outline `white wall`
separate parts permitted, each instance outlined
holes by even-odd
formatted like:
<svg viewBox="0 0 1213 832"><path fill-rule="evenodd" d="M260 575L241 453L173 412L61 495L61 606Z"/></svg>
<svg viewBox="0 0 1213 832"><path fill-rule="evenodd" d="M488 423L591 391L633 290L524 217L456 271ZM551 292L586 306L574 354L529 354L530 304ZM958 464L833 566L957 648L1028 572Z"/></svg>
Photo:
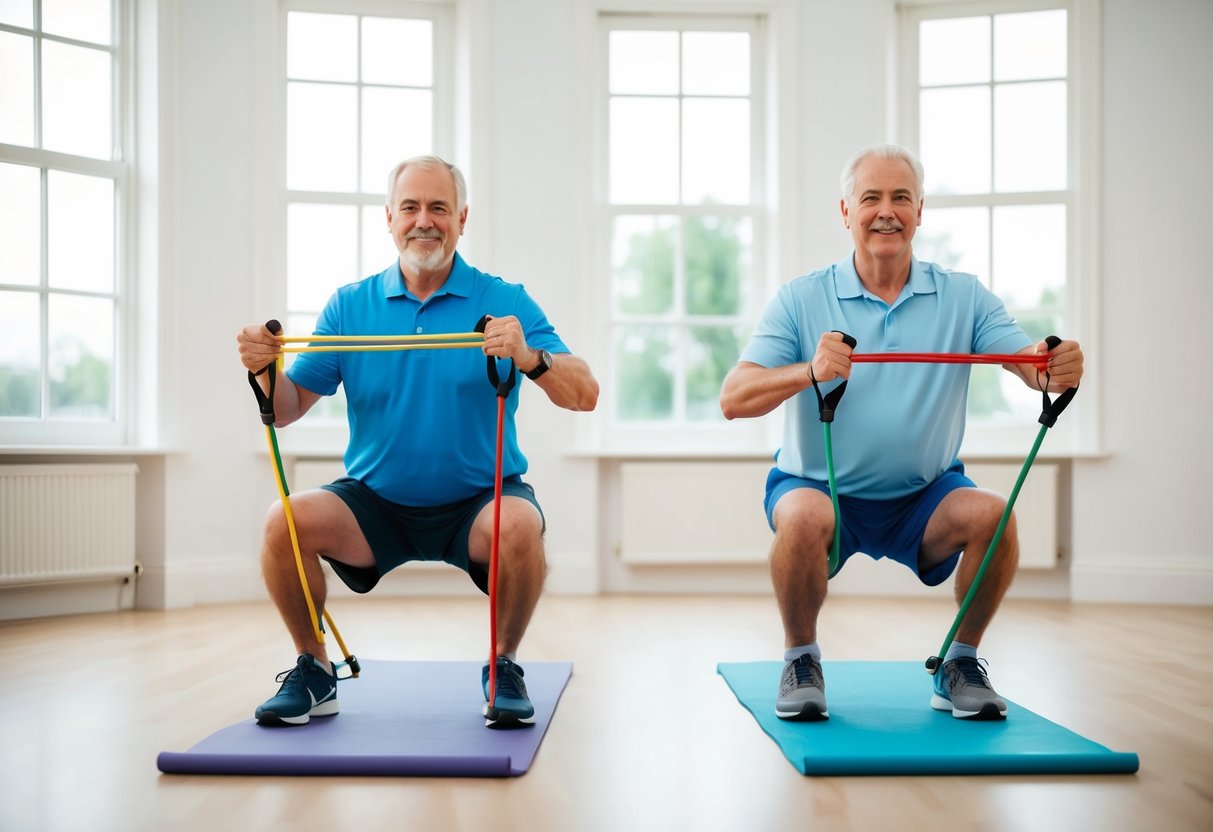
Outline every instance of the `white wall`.
<svg viewBox="0 0 1213 832"><path fill-rule="evenodd" d="M1213 4L1203 0L1175 0L1146 4L1128 0L1104 0L1103 81L1103 337L1101 345L1106 393L1104 428L1106 459L1076 462L1073 474L1073 598L1080 600L1167 600L1213 603L1213 541L1206 526L1213 451L1207 420L1213 406L1209 368L1204 352L1203 313L1213 302L1213 282L1208 273L1207 201L1213 185L1208 136L1213 128L1213 100L1207 79L1213 76L1213 54L1206 43L1213 30Z"/></svg>
<svg viewBox="0 0 1213 832"><path fill-rule="evenodd" d="M1213 602L1213 548L1201 521L1213 446L1198 423L1213 407L1198 341L1197 312L1213 300L1202 257L1213 174L1207 151L1213 120L1207 81L1213 62L1204 40L1213 29L1213 5L1205 0L1103 1L1102 341L1086 345L1105 375L1104 458L1075 460L1063 485L1063 539L1069 538L1070 563L1051 585L1080 600ZM271 0L140 0L142 21L154 29L160 71L144 81L145 106L159 112L155 136L155 215L149 218L151 262L160 269L152 313L160 318L157 443L170 452L148 469L163 480L162 500L149 499L141 523L141 553L148 568L140 604L171 607L263 596L257 565L261 520L274 492L260 424L235 353L234 335L242 324L269 316L259 273L277 261L265 201L273 191L266 133L275 5ZM459 82L471 192L467 248L477 266L526 284L575 350L593 361L591 285L593 149L591 93L595 4L587 0L461 0L456 20L474 46L462 56ZM837 169L855 146L895 136L891 98L896 17L893 0L754 0L750 5L776 15L775 42L788 77L779 90L783 187L795 214L780 225L779 271L785 279L836 259L850 244L836 214ZM519 425L533 480L548 515L552 592L594 592L606 589L686 589L768 592L763 569L624 573L613 560L610 487L619 462L571 454L580 415L559 411L533 395L524 398Z"/></svg>

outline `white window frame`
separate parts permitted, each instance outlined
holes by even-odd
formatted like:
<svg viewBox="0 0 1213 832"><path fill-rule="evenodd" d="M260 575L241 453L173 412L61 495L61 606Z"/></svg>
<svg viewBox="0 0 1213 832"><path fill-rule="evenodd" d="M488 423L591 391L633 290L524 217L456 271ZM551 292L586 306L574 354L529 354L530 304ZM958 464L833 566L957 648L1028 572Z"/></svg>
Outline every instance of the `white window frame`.
<svg viewBox="0 0 1213 832"><path fill-rule="evenodd" d="M1051 430L1045 454L1070 456L1095 455L1102 451L1099 430L1100 376L1099 372L1100 176L1100 0L980 0L956 2L919 2L911 0L899 6L900 84L898 91L898 128L902 143L918 151L919 124L918 119L918 26L921 21L1060 9L1067 10L1067 131L1068 183L1063 192L954 196L926 194L927 207L988 206L1055 203L1065 205L1067 214L1067 280L1065 290L1066 331L1056 335L1081 342L1085 356L1082 390ZM998 457L1022 455L1039 431L1039 424L996 425L970 419L961 455L972 457ZM1040 394L1024 388L1022 395L1039 399Z"/></svg>
<svg viewBox="0 0 1213 832"><path fill-rule="evenodd" d="M264 308L279 310L284 317L291 313L287 308L287 205L293 203L382 207L386 201L386 193L309 191L291 190L286 185L287 49L287 14L297 12L430 20L434 26L433 108L434 152L445 159L454 159L456 143L456 119L454 21L453 6L447 3L399 0L281 0L277 16L278 52L274 73L275 134L272 147L275 182L274 240L272 292L261 300ZM314 419L310 413L279 436L284 453L327 456L342 455L348 443L348 425L345 419ZM360 278L379 271L386 263L363 263L361 246L359 241L358 262ZM359 209L357 241L362 240L362 213ZM382 178L385 185L389 170L384 170Z"/></svg>
<svg viewBox="0 0 1213 832"><path fill-rule="evenodd" d="M0 418L0 446L111 447L134 444L136 430L134 385L137 326L132 228L135 205L132 136L134 15L129 0L111 0L111 43L107 46L41 32L41 0L33 0L34 29L0 24L0 30L34 37L35 146L41 144L41 43L52 41L108 52L111 56L111 127L114 152L108 160L81 156L19 145L0 144L0 162L40 168L41 211L39 284L35 287L0 285L0 288L38 293L41 322L40 375L41 416L36 417ZM112 378L113 419L66 419L49 415L48 344L48 297L55 294L110 298L114 302ZM47 181L50 170L110 179L114 185L114 284L112 292L60 290L48 286Z"/></svg>
<svg viewBox="0 0 1213 832"><path fill-rule="evenodd" d="M779 258L774 250L770 179L773 168L768 73L770 53L769 10L749 4L737 9L714 8L702 14L642 12L600 10L596 23L597 55L594 93L596 101L595 246L597 261L594 300L595 353L601 357L602 393L589 435L581 437L581 445L596 455L649 456L746 457L765 454L778 443L769 420L744 420L711 422L671 421L624 422L616 419L618 386L612 334L615 327L628 323L615 318L612 300L611 236L615 217L638 214L676 216L679 220L698 215L723 215L750 218L752 228L750 278L739 316L746 331L739 346L745 345L771 291L768 277ZM616 30L663 31L744 31L751 35L751 137L751 197L749 205L698 206L675 204L611 204L609 194L609 34ZM684 315L674 315L667 323L684 328L692 321ZM675 414L683 412L679 402L675 402Z"/></svg>

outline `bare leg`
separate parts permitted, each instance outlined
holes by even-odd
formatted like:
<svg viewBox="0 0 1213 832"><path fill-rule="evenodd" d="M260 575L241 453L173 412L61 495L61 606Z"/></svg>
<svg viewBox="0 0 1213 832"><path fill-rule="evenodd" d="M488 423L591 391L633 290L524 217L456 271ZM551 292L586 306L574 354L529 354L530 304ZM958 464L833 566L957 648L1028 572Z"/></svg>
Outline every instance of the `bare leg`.
<svg viewBox="0 0 1213 832"><path fill-rule="evenodd" d="M501 655L517 651L542 592L547 570L542 537L542 520L534 506L522 498L502 496L496 594L497 614L497 654ZM488 569L491 552L493 521L493 506L490 502L477 516L469 536L469 558Z"/></svg>
<svg viewBox="0 0 1213 832"><path fill-rule="evenodd" d="M352 513L342 499L330 492L317 489L293 495L290 501L306 576L318 619L322 617L326 595L325 579L317 551L354 566L370 566L374 564L373 555ZM267 590L278 609L299 653L309 653L322 663L329 663L325 646L317 641L300 580L284 509L280 502L271 507L266 521L261 563Z"/></svg>
<svg viewBox="0 0 1213 832"><path fill-rule="evenodd" d="M920 567L929 568L958 551L963 551L956 574L955 595L958 604L963 601L988 549L1006 504L1006 500L994 492L973 488L960 488L948 494L935 510L926 528L920 554ZM977 646L998 609L1015 576L1018 564L1018 545L1015 519L1013 514L1006 526L1001 540L982 579L981 585L956 634L956 641Z"/></svg>
<svg viewBox="0 0 1213 832"><path fill-rule="evenodd" d="M817 619L826 597L828 584L828 557L834 529L833 507L829 497L813 488L801 488L789 492L779 499L774 512L775 537L770 554L770 572L785 632L785 647L791 647L810 643L817 640Z"/></svg>

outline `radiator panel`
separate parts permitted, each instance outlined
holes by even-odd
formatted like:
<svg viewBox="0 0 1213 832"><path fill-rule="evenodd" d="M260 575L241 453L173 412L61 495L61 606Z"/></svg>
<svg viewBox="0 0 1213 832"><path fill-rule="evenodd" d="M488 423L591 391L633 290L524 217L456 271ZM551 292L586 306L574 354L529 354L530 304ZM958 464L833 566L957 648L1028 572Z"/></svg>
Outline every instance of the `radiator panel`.
<svg viewBox="0 0 1213 832"><path fill-rule="evenodd" d="M107 579L133 575L136 563L135 493L137 465L131 464L70 465L0 465L0 586L12 586Z"/></svg>

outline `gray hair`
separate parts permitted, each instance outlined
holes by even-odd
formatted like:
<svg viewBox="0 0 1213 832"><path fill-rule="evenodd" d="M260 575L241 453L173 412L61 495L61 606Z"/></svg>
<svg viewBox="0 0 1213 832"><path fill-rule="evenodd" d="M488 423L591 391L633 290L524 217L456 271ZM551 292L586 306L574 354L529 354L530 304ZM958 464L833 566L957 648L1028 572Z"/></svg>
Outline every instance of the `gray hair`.
<svg viewBox="0 0 1213 832"><path fill-rule="evenodd" d="M423 155L405 159L395 166L389 175L387 182L387 193L386 202L389 208L393 207L390 203L396 181L401 172L409 166L416 166L428 169L446 169L451 173L455 187L457 200L456 213L461 212L467 203L467 189L466 182L462 173L456 166L436 156L428 155Z"/></svg>
<svg viewBox="0 0 1213 832"><path fill-rule="evenodd" d="M873 144L861 149L852 156L843 167L840 180L842 198L849 203L854 197L855 178L858 166L868 157L875 156L887 159L899 159L905 162L911 169L915 178L916 196L920 202L924 196L924 171L922 163L912 151L898 144Z"/></svg>

